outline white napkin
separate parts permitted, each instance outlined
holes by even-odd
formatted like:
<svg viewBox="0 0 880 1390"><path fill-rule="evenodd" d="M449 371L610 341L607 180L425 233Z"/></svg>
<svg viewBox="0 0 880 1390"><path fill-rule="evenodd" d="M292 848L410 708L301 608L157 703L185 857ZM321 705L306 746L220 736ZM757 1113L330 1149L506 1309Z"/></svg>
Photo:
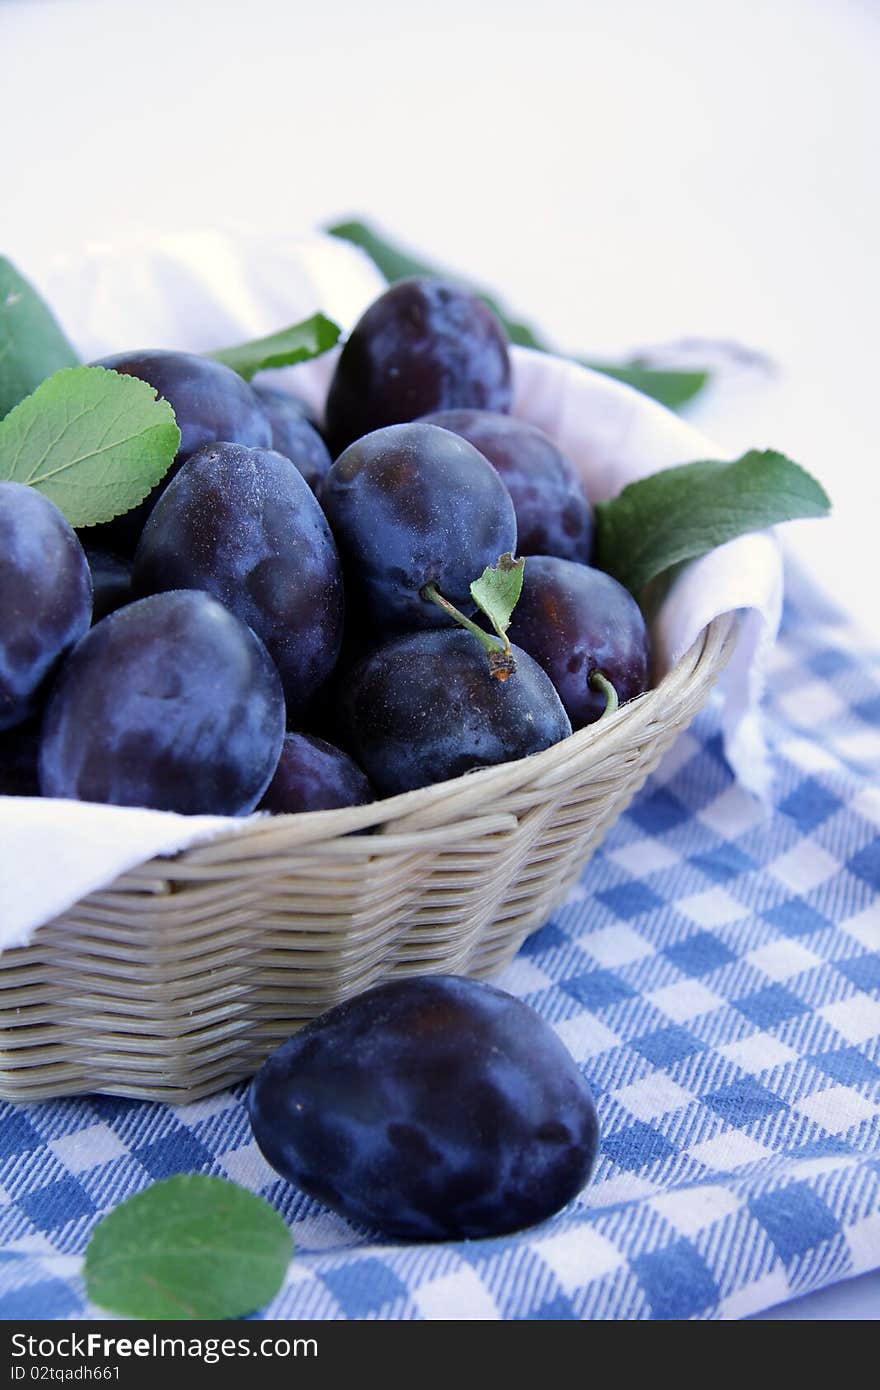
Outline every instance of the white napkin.
<svg viewBox="0 0 880 1390"><path fill-rule="evenodd" d="M278 239L204 232L119 246L95 246L45 267L22 267L35 279L85 360L113 351L160 346L200 352L268 334L321 308L347 328L384 285L371 262L348 244L320 235ZM0 948L27 943L36 927L153 856L172 853L242 824L242 820L90 805L59 800L0 797ZM735 654L720 683L723 700L722 722L726 753L742 784L761 795L768 790L769 770L758 714L766 655L776 635L781 609L783 567L774 537L765 533L736 540L684 570L670 591L651 631L662 671L673 665L715 615L746 609ZM612 496L628 482L670 464L720 456L716 447L676 416L626 386L564 360L514 348L514 411L550 433L578 466L594 501ZM332 355L274 374L321 409L336 358Z"/></svg>

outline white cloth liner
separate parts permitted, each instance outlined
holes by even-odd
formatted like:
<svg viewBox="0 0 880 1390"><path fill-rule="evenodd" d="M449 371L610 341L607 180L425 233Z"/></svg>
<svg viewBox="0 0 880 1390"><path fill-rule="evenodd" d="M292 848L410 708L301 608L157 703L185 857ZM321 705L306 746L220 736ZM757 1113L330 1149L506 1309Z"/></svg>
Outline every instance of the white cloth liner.
<svg viewBox="0 0 880 1390"><path fill-rule="evenodd" d="M384 284L371 262L349 245L321 235L282 239L235 237L206 232L122 246L91 246L40 271L28 267L86 361L111 351L157 346L202 351L270 333L319 309L349 327ZM27 943L38 926L144 861L202 842L242 821L55 800L0 797L0 949ZM767 795L771 775L758 714L767 656L778 629L782 598L782 562L774 535L765 532L733 541L683 570L672 587L651 630L661 670L673 665L715 615L745 609L736 652L720 683L725 751L740 782L758 795ZM595 501L614 495L627 483L665 466L719 455L717 448L677 416L622 384L561 359L514 348L515 413L544 428L573 459ZM322 408L336 353L311 363L271 374Z"/></svg>

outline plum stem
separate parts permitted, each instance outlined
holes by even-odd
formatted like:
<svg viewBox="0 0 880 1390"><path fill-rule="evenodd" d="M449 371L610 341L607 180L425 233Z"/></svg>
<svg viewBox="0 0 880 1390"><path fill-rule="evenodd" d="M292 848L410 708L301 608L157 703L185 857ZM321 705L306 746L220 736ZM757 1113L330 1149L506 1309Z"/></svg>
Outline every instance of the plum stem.
<svg viewBox="0 0 880 1390"><path fill-rule="evenodd" d="M615 713L619 707L618 695L614 686L600 671L596 670L589 675L588 682L594 690L604 694L606 702L604 710L600 716L600 720Z"/></svg>
<svg viewBox="0 0 880 1390"><path fill-rule="evenodd" d="M516 670L516 664L511 652L509 641L501 640L483 631L480 627L469 619L441 594L434 583L430 582L421 589L422 598L437 605L480 642L488 654L490 674L497 679L505 680Z"/></svg>

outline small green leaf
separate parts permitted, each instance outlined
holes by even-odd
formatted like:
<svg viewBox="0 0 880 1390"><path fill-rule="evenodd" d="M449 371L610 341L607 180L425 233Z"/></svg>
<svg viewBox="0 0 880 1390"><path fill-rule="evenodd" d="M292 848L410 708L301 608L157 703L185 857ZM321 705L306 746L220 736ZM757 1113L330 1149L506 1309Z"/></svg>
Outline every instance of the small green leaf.
<svg viewBox="0 0 880 1390"><path fill-rule="evenodd" d="M308 319L268 336L208 354L212 358L230 367L248 382L259 371L271 368L285 367L317 357L332 348L340 337L340 328L320 312Z"/></svg>
<svg viewBox="0 0 880 1390"><path fill-rule="evenodd" d="M512 317L503 305L482 287L463 277L418 258L394 244L360 220L349 220L325 228L329 234L350 242L364 251L390 283L412 276L440 276L478 295L491 308L503 325L511 343L544 352L556 351L529 325ZM575 359L596 371L627 383L672 409L678 409L696 395L709 380L709 372L701 369L680 369L656 367L640 359L614 364Z"/></svg>
<svg viewBox="0 0 880 1390"><path fill-rule="evenodd" d="M98 367L70 367L54 373L0 422L0 478L32 485L52 500L76 528L106 521L136 506L166 474L179 447L180 435L171 406L143 381Z"/></svg>
<svg viewBox="0 0 880 1390"><path fill-rule="evenodd" d="M78 357L45 302L7 259L0 256L0 419L34 390L47 377L57 370L77 364Z"/></svg>
<svg viewBox="0 0 880 1390"><path fill-rule="evenodd" d="M699 556L743 534L793 519L826 515L831 505L822 486L805 470L780 453L769 451L750 451L734 462L700 461L664 470L629 485L615 498L596 506L597 542L595 565L617 577L636 597L649 582L671 566Z"/></svg>
<svg viewBox="0 0 880 1390"><path fill-rule="evenodd" d="M511 554L506 553L499 557L497 565L486 567L479 579L470 584L470 592L479 609L488 617L495 631L509 649L509 643L505 635L522 589L524 564L524 559L514 559Z"/></svg>
<svg viewBox="0 0 880 1390"><path fill-rule="evenodd" d="M132 1318L184 1320L236 1318L255 1311L273 1299L283 1281L293 1249L291 1233L281 1216L263 1199L227 1180L203 1175L181 1175L156 1183L120 1204L94 1230L86 1251L84 1273L88 1296L96 1305Z"/></svg>
<svg viewBox="0 0 880 1390"><path fill-rule="evenodd" d="M678 410L700 392L710 379L708 371L701 369L680 369L655 367L639 360L617 365L580 359L585 366L631 386L658 401L670 409Z"/></svg>

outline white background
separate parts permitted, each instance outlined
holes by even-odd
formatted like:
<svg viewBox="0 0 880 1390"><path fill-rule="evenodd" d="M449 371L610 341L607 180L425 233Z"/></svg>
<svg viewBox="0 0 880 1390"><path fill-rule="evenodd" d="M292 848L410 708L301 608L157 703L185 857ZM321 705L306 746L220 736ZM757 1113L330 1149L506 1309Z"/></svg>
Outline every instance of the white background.
<svg viewBox="0 0 880 1390"><path fill-rule="evenodd" d="M880 6L868 0L749 0L723 6L699 0L448 0L426 7L399 0L143 0L0 0L0 248L36 279L51 256L82 243L205 226L299 230L355 212L373 219L413 246L497 287L563 347L601 356L694 337L735 341L771 358L773 369L729 367L691 416L727 450L771 444L790 453L820 477L836 504L833 519L787 526L788 543L875 640L880 640L878 590L880 295ZM878 1283L859 1281L876 1312Z"/></svg>

